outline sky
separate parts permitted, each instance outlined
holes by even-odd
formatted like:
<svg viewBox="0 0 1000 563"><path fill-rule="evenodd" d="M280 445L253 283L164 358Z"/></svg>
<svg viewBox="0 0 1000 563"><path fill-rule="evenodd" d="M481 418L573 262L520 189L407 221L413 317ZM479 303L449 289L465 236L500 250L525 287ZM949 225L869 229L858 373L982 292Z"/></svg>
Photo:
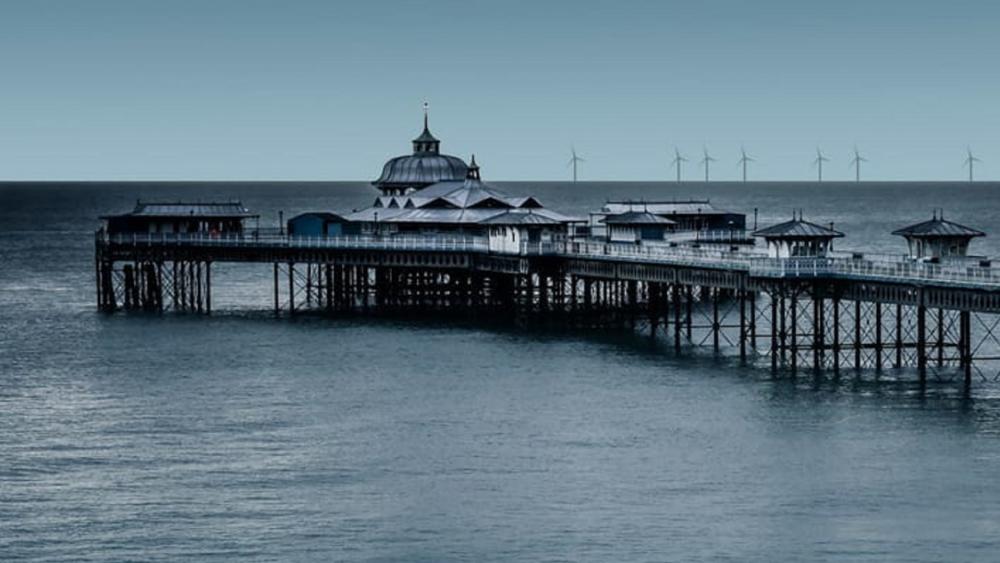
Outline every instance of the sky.
<svg viewBox="0 0 1000 563"><path fill-rule="evenodd" d="M467 158L474 152L487 180L565 180L571 146L583 157L581 180L663 180L675 177L670 164L676 146L689 160L682 170L685 180L704 178L698 163L705 147L714 158L712 180L738 180L740 146L757 160L750 165L750 180L800 180L814 178L817 146L826 153L825 179L854 179L849 160L855 144L867 160L861 174L868 180L958 180L968 177L963 165L967 146L977 155L976 179L1000 178L1000 43L996 36L1000 3L992 1L855 0L520 1L131 0L1 0L0 5L0 180L370 180L377 176L385 159L410 152L410 140L420 133L423 101L429 102L431 129L442 141L442 151Z"/></svg>

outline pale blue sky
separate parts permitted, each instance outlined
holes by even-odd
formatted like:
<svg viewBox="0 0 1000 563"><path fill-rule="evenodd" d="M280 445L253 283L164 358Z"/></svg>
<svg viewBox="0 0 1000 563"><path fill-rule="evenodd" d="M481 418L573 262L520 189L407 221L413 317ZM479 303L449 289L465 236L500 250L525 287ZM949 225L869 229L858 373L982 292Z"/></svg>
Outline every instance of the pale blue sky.
<svg viewBox="0 0 1000 563"><path fill-rule="evenodd" d="M225 0L105 1L2 0L0 8L0 179L372 179L388 157L409 151L409 140L419 133L421 102L430 100L432 128L446 152L466 157L475 151L487 178L498 180L565 180L571 144L588 160L580 169L583 179L648 180L673 178L668 155L676 144L694 162L705 144L717 159L712 179L738 179L736 161L741 143L758 161L751 169L752 179L804 180L816 176L811 164L817 144L833 159L824 169L827 179L850 179L848 156L855 142L870 160L863 175L870 180L961 179L966 144L982 158L976 177L989 180L1000 175L999 5L995 2L864 1L524 1L366 2ZM698 179L702 173L689 163L684 177Z"/></svg>

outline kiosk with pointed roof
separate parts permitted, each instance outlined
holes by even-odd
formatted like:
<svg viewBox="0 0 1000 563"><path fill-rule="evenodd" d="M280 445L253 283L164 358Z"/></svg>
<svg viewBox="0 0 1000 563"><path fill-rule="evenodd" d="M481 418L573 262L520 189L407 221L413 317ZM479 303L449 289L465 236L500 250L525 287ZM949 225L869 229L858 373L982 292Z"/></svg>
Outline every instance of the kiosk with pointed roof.
<svg viewBox="0 0 1000 563"><path fill-rule="evenodd" d="M528 245L538 245L562 241L566 239L571 218L549 213L541 212L529 209L511 209L481 222L487 227L489 250L495 252L509 252L519 253L526 249Z"/></svg>
<svg viewBox="0 0 1000 563"><path fill-rule="evenodd" d="M917 260L935 260L966 257L969 245L973 238L985 236L984 232L949 221L944 218L943 213L934 212L932 219L896 230L892 234L904 237L908 244L910 257Z"/></svg>
<svg viewBox="0 0 1000 563"><path fill-rule="evenodd" d="M832 248L832 239L843 237L843 233L833 230L832 226L829 228L804 220L801 214L794 215L792 220L755 231L754 236L764 238L767 244L768 256L772 258L796 258L801 257L808 258L825 257Z"/></svg>

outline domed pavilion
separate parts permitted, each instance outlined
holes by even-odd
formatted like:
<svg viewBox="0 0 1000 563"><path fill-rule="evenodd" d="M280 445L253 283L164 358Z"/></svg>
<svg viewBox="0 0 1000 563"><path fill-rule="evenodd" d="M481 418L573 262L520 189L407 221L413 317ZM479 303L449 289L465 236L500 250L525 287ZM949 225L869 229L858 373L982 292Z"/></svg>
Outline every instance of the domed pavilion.
<svg viewBox="0 0 1000 563"><path fill-rule="evenodd" d="M372 183L385 196L401 196L442 181L462 181L467 177L468 166L461 158L440 153L440 141L429 132L427 109L425 105L424 116L424 127L422 133L412 141L414 153L391 158L384 166L380 177Z"/></svg>

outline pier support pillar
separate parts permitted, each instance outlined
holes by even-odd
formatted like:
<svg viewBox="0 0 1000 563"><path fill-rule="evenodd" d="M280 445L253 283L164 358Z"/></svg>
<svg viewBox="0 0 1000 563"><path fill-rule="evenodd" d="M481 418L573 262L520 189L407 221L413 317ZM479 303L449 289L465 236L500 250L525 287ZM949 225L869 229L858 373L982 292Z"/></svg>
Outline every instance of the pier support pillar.
<svg viewBox="0 0 1000 563"><path fill-rule="evenodd" d="M204 265L205 270L204 271L205 275L204 280L204 290L205 312L206 314L211 315L212 308L211 295L211 261L206 261Z"/></svg>
<svg viewBox="0 0 1000 563"><path fill-rule="evenodd" d="M692 338L692 320L693 298L693 289L691 285L685 285L685 325L686 337L689 342Z"/></svg>
<svg viewBox="0 0 1000 563"><path fill-rule="evenodd" d="M275 317L280 315L279 274L279 265L276 261L273 265L273 306Z"/></svg>
<svg viewBox="0 0 1000 563"><path fill-rule="evenodd" d="M114 269L113 262L107 261L99 261L98 266L98 285L100 289L98 297L100 310L109 313L114 312L118 306L114 280Z"/></svg>
<svg viewBox="0 0 1000 563"><path fill-rule="evenodd" d="M959 345L959 349L960 365L963 377L965 388L968 390L971 386L972 368L971 329L971 313L967 309L959 312L959 328L960 332Z"/></svg>
<svg viewBox="0 0 1000 563"><path fill-rule="evenodd" d="M896 304L895 329L895 355L894 368L899 369L902 367L902 360L904 343L902 333L902 322L903 308L901 304Z"/></svg>
<svg viewBox="0 0 1000 563"><path fill-rule="evenodd" d="M295 316L295 283L294 278L295 272L294 263L288 262L288 278L289 316Z"/></svg>
<svg viewBox="0 0 1000 563"><path fill-rule="evenodd" d="M782 315L781 325L783 325L783 297L777 298L773 292L770 295L771 314L770 323L770 331L771 340L770 347L771 365L772 373L777 372L779 351L779 336L778 332L779 328L779 300L781 301Z"/></svg>
<svg viewBox="0 0 1000 563"><path fill-rule="evenodd" d="M790 301L790 364L791 372L793 376L797 374L798 354L798 297L797 291L792 294ZM785 350L789 349L789 346L785 340L785 334L782 339L783 357Z"/></svg>
<svg viewBox="0 0 1000 563"><path fill-rule="evenodd" d="M739 309L739 344L740 362L745 364L747 357L747 336L746 309L747 301L745 288L738 289Z"/></svg>
<svg viewBox="0 0 1000 563"><path fill-rule="evenodd" d="M936 366L939 370L943 368L944 362L945 332L945 311L938 307L936 317Z"/></svg>
<svg viewBox="0 0 1000 563"><path fill-rule="evenodd" d="M833 311L833 339L832 343L833 363L834 374L839 376L841 359L840 356L841 349L840 326L840 300L837 296L831 300Z"/></svg>
<svg viewBox="0 0 1000 563"><path fill-rule="evenodd" d="M681 292L679 287L676 283L671 286L672 299L674 314L674 344L675 352L680 353L681 347L682 315L681 317Z"/></svg>
<svg viewBox="0 0 1000 563"><path fill-rule="evenodd" d="M816 373L822 370L825 364L825 349L826 345L825 322L826 298L821 289L814 289L813 296L813 333L812 338L813 368Z"/></svg>
<svg viewBox="0 0 1000 563"><path fill-rule="evenodd" d="M880 372L883 368L883 351L884 347L883 338L883 311L881 302L875 302L875 340L874 344L875 350L875 366L876 372Z"/></svg>
<svg viewBox="0 0 1000 563"><path fill-rule="evenodd" d="M855 300L854 305L854 338L853 342L854 350L854 364L855 370L861 370L862 366L862 322L861 318L862 314L862 304L860 300Z"/></svg>
<svg viewBox="0 0 1000 563"><path fill-rule="evenodd" d="M923 301L923 297L921 294L920 303L917 309L917 336L916 349L918 374L922 385L926 383L927 367L926 340L926 308Z"/></svg>
<svg viewBox="0 0 1000 563"><path fill-rule="evenodd" d="M711 293L712 305L712 325L713 347L716 354L720 351L720 327L719 312L720 288L709 288L709 292Z"/></svg>

